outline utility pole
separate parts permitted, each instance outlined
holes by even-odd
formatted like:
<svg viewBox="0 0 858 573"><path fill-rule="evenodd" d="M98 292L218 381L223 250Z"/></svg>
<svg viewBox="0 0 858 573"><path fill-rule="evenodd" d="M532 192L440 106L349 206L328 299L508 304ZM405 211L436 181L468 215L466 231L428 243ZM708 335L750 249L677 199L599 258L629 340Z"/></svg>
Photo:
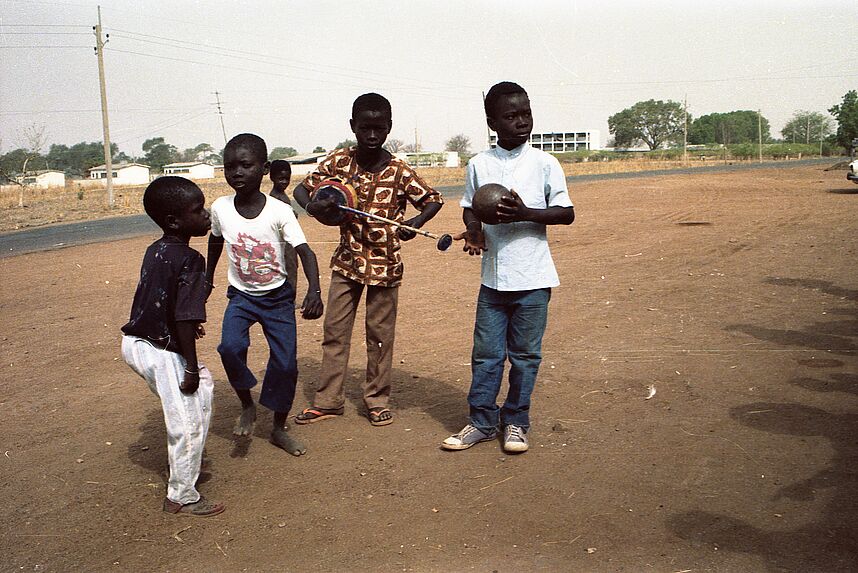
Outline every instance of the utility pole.
<svg viewBox="0 0 858 573"><path fill-rule="evenodd" d="M93 28L96 39L96 44L95 51L97 56L99 75L101 107L102 112L103 134L104 153L106 172L106 185L108 206L112 207L114 203L113 192L112 167L112 156L109 131L108 109L105 78L103 55L104 46L106 42L102 41L102 30L100 6L98 6L98 24Z"/></svg>
<svg viewBox="0 0 858 573"><path fill-rule="evenodd" d="M226 145L227 141L223 118L223 113L221 107L221 103L219 97L219 91L213 92L216 97L217 112L219 116L224 140L224 144Z"/></svg>
<svg viewBox="0 0 858 573"><path fill-rule="evenodd" d="M684 127L683 150L683 164L687 165L688 156L687 155L687 139L688 125L687 102L687 93L684 99Z"/></svg>
<svg viewBox="0 0 858 573"><path fill-rule="evenodd" d="M758 109L758 127L759 149L759 162L761 163L763 162L762 155L762 131L761 114L761 110Z"/></svg>

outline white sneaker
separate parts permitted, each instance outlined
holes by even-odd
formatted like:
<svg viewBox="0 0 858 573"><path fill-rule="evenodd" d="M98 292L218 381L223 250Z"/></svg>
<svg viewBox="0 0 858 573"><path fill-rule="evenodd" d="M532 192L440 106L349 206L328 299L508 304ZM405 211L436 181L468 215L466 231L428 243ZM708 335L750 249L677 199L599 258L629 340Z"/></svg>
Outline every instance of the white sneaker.
<svg viewBox="0 0 858 573"><path fill-rule="evenodd" d="M504 439L503 448L506 452L515 453L519 453L527 451L529 448L528 441L526 436L527 430L526 430L520 426L512 425L507 425L504 429Z"/></svg>
<svg viewBox="0 0 858 573"><path fill-rule="evenodd" d="M447 450L464 450L478 443L495 439L496 433L487 434L470 424L468 424L459 432L447 438L442 442L441 447Z"/></svg>

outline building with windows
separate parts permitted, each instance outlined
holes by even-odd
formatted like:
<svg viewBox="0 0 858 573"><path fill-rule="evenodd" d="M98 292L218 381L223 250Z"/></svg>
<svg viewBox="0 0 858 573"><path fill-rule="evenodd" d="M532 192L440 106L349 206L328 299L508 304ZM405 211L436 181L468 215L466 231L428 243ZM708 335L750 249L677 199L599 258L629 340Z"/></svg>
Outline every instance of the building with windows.
<svg viewBox="0 0 858 573"><path fill-rule="evenodd" d="M569 152L587 150L596 150L601 149L600 134L599 130L581 131L543 132L531 132L529 144L533 147L551 153ZM491 134L489 138L489 147L494 148L497 144L497 134Z"/></svg>
<svg viewBox="0 0 858 573"><path fill-rule="evenodd" d="M65 175L62 171L54 170L44 170L29 173L22 176L16 177L17 182L24 185L34 186L40 188L65 187Z"/></svg>
<svg viewBox="0 0 858 573"><path fill-rule="evenodd" d="M180 163L173 163L165 165L163 169L163 174L184 177L188 179L210 179L215 177L215 166L204 162L182 162Z"/></svg>
<svg viewBox="0 0 858 573"><path fill-rule="evenodd" d="M133 185L148 184L150 180L149 169L148 165L136 163L120 163L112 165L112 177L114 185ZM107 173L105 164L90 169L90 179L97 180L106 180Z"/></svg>

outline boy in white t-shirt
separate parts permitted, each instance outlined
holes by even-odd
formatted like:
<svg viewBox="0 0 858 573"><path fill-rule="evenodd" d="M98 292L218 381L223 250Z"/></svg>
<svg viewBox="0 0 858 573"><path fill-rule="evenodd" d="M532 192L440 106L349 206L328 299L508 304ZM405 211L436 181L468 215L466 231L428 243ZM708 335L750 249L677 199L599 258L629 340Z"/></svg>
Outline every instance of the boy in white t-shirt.
<svg viewBox="0 0 858 573"><path fill-rule="evenodd" d="M547 321L547 311L552 289L560 284L549 250L545 226L572 223L575 216L562 169L556 158L527 144L533 124L529 99L524 89L513 82L501 82L490 89L484 100L488 126L498 134L497 147L479 153L468 162L464 194L461 203L466 231L455 238L465 240L464 250L472 255L482 254L481 285L477 304L472 355L472 380L468 398L470 412L469 423L459 432L444 440L440 447L450 450L463 450L481 442L495 439L499 428L503 429L503 449L511 454L528 450L530 400L541 359L541 344ZM511 190L511 197L504 197L496 208L499 224L483 226L471 209L475 190L488 183L500 184ZM501 387L506 359L510 361L509 388L503 407L496 404Z"/></svg>
<svg viewBox="0 0 858 573"><path fill-rule="evenodd" d="M250 344L249 329L254 323L260 323L269 345L269 358L258 403L274 411L274 423L271 438L273 444L295 455L306 453L305 445L287 433L286 420L294 399L297 380L295 301L295 286L287 280L283 246L290 244L298 254L309 286L301 307L303 319L316 319L323 313L317 261L290 206L261 192L260 185L269 168L265 142L254 134L241 134L228 141L224 153L224 176L236 194L216 199L211 208L211 233L209 238L206 277L211 290L219 258L226 243L229 262L227 296L229 300L224 316L221 342L218 348L227 376L242 403L242 411L232 432L237 435L251 435L256 418L256 409L250 390L258 381L247 365L247 351Z"/></svg>

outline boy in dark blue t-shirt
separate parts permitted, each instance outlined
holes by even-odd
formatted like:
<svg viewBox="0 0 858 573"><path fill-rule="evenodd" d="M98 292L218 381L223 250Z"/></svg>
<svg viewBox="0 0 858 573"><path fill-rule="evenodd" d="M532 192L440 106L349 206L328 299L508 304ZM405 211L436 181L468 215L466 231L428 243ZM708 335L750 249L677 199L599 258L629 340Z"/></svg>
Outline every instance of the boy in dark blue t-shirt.
<svg viewBox="0 0 858 573"><path fill-rule="evenodd" d="M129 322L123 326L122 355L127 364L144 379L161 401L168 438L167 448L170 471L167 492L163 505L164 512L202 517L215 515L224 511L224 505L204 499L195 489L212 412L213 381L210 373L197 359L195 339L204 335L205 304L208 293L205 276L205 261L201 254L189 247L190 236L205 236L211 226L202 191L192 182L182 177L159 177L146 188L143 200L146 213L164 230L164 235L150 246L145 253Z"/></svg>

